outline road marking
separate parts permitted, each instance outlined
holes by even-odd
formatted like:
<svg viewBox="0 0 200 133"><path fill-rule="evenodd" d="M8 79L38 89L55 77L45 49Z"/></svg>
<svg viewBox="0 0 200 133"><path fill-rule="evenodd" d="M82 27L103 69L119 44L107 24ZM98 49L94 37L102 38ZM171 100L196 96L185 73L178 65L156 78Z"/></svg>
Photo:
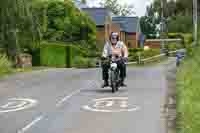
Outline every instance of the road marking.
<svg viewBox="0 0 200 133"><path fill-rule="evenodd" d="M77 90L73 92L69 95L66 96L57 103L56 106L57 107L61 106L62 104L68 100L73 96L76 95L82 91L80 90L82 90L84 89L80 89L78 90ZM91 81L87 84L90 85L94 82L92 81Z"/></svg>
<svg viewBox="0 0 200 133"><path fill-rule="evenodd" d="M78 90L73 92L69 95L65 97L56 104L56 107L58 107L62 105L62 104L73 96L79 93L80 93L81 89Z"/></svg>
<svg viewBox="0 0 200 133"><path fill-rule="evenodd" d="M136 111L140 109L140 107L136 105L128 105L128 97L110 97L106 98L103 98L91 100L93 101L88 105L83 106L82 108L89 111L100 112L105 112L109 113L114 112L129 112Z"/></svg>
<svg viewBox="0 0 200 133"><path fill-rule="evenodd" d="M101 109L97 109L90 107L87 105L82 107L84 108L83 109L90 111L97 112L110 113L114 113L127 112L131 112L136 111L140 109L140 107L136 106L134 108L128 109L124 109L110 110Z"/></svg>
<svg viewBox="0 0 200 133"><path fill-rule="evenodd" d="M94 107L99 108L101 108L106 106L107 107L111 107L114 103L114 101L97 101L94 106Z"/></svg>
<svg viewBox="0 0 200 133"><path fill-rule="evenodd" d="M2 113L6 113L11 112L18 111L22 110L27 109L34 106L38 103L36 100L24 98L11 98L13 99L8 99L8 103L7 103L4 105L0 106L0 114Z"/></svg>
<svg viewBox="0 0 200 133"><path fill-rule="evenodd" d="M29 124L17 132L18 133L24 133L33 126L37 123L44 118L44 116L40 116L38 117Z"/></svg>
<svg viewBox="0 0 200 133"><path fill-rule="evenodd" d="M10 102L9 102L6 104L0 107L4 109L15 108L19 108L25 106L26 102L22 101L20 102L12 101Z"/></svg>

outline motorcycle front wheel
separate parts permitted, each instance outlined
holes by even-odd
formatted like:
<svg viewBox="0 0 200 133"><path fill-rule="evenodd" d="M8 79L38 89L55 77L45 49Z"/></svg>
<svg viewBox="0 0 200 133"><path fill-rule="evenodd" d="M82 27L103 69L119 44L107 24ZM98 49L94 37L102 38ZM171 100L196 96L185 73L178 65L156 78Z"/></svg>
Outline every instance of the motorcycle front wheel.
<svg viewBox="0 0 200 133"><path fill-rule="evenodd" d="M112 91L112 93L116 92L118 89L117 80L117 76L115 71L111 71L110 79Z"/></svg>

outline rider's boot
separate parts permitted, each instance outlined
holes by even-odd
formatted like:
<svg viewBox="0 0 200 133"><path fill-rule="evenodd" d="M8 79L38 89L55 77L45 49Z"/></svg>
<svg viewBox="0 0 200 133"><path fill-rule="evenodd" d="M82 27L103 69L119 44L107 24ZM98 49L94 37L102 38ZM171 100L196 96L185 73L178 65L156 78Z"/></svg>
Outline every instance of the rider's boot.
<svg viewBox="0 0 200 133"><path fill-rule="evenodd" d="M108 87L109 85L108 80L104 80L104 82L101 87L104 88L104 87Z"/></svg>
<svg viewBox="0 0 200 133"><path fill-rule="evenodd" d="M121 79L120 84L121 87L126 87L128 86L124 83L124 79Z"/></svg>

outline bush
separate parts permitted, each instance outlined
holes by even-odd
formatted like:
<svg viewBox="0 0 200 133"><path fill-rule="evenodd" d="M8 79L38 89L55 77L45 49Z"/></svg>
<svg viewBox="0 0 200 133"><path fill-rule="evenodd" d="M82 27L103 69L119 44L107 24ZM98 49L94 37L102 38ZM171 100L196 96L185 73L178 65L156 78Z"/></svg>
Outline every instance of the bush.
<svg viewBox="0 0 200 133"><path fill-rule="evenodd" d="M138 52L143 52L143 49L141 48L130 48L128 49L129 53L129 61L137 61L138 59Z"/></svg>
<svg viewBox="0 0 200 133"><path fill-rule="evenodd" d="M41 65L40 56L40 48L36 48L38 49L34 49L30 51L30 53L32 56L32 65L35 66L40 66Z"/></svg>
<svg viewBox="0 0 200 133"><path fill-rule="evenodd" d="M164 47L170 51L174 51L177 50L180 46L177 45L179 44L173 43L170 43Z"/></svg>
<svg viewBox="0 0 200 133"><path fill-rule="evenodd" d="M143 51L143 49L141 48L129 48L128 51L129 51L129 55L135 55L135 53Z"/></svg>
<svg viewBox="0 0 200 133"><path fill-rule="evenodd" d="M41 65L45 66L58 67L65 67L66 65L66 53L65 46L53 45L43 45L41 48L40 52L41 58L40 56L41 64Z"/></svg>
<svg viewBox="0 0 200 133"><path fill-rule="evenodd" d="M0 75L3 75L12 71L11 65L13 64L8 60L7 56L3 55L0 55Z"/></svg>
<svg viewBox="0 0 200 133"><path fill-rule="evenodd" d="M146 50L146 51L140 48L136 48L138 49L129 49L129 61L138 61L139 51L140 53L141 59L147 58L161 54L160 49L152 49Z"/></svg>
<svg viewBox="0 0 200 133"><path fill-rule="evenodd" d="M73 61L73 67L80 68L91 68L96 66L96 63L94 59L92 58L86 58L78 56L74 58Z"/></svg>
<svg viewBox="0 0 200 133"><path fill-rule="evenodd" d="M53 42L55 43L49 42L43 42L40 49L40 55L41 65L45 66L62 67L71 67L73 63L74 58L79 57L85 58L89 56L88 55L87 51L83 48L79 46L76 44L69 44L58 42Z"/></svg>

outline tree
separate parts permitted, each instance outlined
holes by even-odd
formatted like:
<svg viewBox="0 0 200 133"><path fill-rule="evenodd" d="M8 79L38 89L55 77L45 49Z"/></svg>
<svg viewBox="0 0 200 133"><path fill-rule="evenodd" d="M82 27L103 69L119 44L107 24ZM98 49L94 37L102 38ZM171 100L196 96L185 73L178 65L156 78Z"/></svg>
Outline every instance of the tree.
<svg viewBox="0 0 200 133"><path fill-rule="evenodd" d="M82 5L83 4L87 4L87 0L81 0Z"/></svg>
<svg viewBox="0 0 200 133"><path fill-rule="evenodd" d="M40 2L36 5L35 9L37 13L40 17L40 23L45 30L43 30L43 39L49 41L58 41L74 43L78 41L84 41L88 44L90 44L87 46L95 45L96 30L96 26L95 24L90 17L85 14L78 9L76 7L72 1L71 0L59 1L53 0L55 1Z"/></svg>
<svg viewBox="0 0 200 133"><path fill-rule="evenodd" d="M100 2L100 5L111 10L115 15L124 16L130 16L136 13L134 11L133 9L134 9L133 5L123 4L125 5L119 4L120 3L116 0L102 0L104 1Z"/></svg>
<svg viewBox="0 0 200 133"><path fill-rule="evenodd" d="M22 0L2 0L1 4L0 5L0 35L1 33L0 41L2 46L1 47L5 48L10 59L14 61L16 56L21 50L21 49L24 45L28 46L32 46L33 44L37 44L40 39L40 31L38 27L37 19L32 13L32 9L31 7L32 1Z"/></svg>
<svg viewBox="0 0 200 133"><path fill-rule="evenodd" d="M147 38L155 38L156 36L156 25L154 19L154 17L150 16L144 16L140 18L140 24L142 33L146 35Z"/></svg>
<svg viewBox="0 0 200 133"><path fill-rule="evenodd" d="M168 29L168 32L191 32L192 22L192 2L187 0L163 0L164 4L164 15ZM147 15L149 16L153 16L151 15L157 12L158 12L160 17L161 15L161 0L154 0L150 6L148 7L147 8Z"/></svg>

